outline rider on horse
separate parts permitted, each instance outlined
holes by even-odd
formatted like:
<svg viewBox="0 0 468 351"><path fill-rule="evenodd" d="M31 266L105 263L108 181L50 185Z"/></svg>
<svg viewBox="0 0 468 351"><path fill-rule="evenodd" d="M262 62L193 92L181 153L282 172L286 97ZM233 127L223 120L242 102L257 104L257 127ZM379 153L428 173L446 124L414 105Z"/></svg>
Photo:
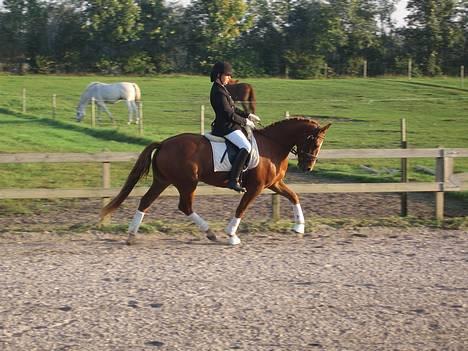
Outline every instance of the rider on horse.
<svg viewBox="0 0 468 351"><path fill-rule="evenodd" d="M246 189L239 184L240 175L244 165L251 151L251 144L241 129L246 128L255 129L255 122L261 121L257 115L247 113L235 107L234 101L225 86L228 82L232 75L232 66L227 62L216 62L212 68L210 79L213 83L210 95L210 101L215 113L215 119L212 123L212 134L218 136L224 137L240 149L232 166L227 187L238 192L246 192Z"/></svg>

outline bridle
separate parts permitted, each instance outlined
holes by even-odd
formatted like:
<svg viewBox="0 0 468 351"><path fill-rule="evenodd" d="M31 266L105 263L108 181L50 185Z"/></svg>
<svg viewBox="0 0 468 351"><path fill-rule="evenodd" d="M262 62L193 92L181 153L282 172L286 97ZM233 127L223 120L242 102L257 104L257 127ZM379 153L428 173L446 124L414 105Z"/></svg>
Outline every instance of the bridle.
<svg viewBox="0 0 468 351"><path fill-rule="evenodd" d="M311 145L313 141L317 138L321 137L317 136L311 135L307 136L300 150L299 151L297 145L293 145L293 146L289 152L296 156L298 156L298 159L301 158L308 162L314 162L316 161L318 157L307 151L308 149L307 147ZM259 122L256 123L263 128L265 127ZM273 140L277 143L281 144L283 143L279 143L277 140ZM272 139L263 134L261 134L272 140L274 139ZM255 131L259 132L259 129Z"/></svg>
<svg viewBox="0 0 468 351"><path fill-rule="evenodd" d="M302 149L298 149L297 145L294 145L290 152L295 155L307 162L314 162L316 161L318 157L312 153L308 152L308 150L313 141L317 138L319 138L318 136L310 135L305 140L301 148Z"/></svg>

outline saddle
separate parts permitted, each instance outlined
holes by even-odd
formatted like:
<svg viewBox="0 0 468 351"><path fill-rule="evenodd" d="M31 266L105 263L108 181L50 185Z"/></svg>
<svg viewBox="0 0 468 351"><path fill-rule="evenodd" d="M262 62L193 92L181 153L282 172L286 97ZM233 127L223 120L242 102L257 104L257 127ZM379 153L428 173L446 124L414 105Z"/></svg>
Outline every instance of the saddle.
<svg viewBox="0 0 468 351"><path fill-rule="evenodd" d="M209 133L205 133L204 137L209 140L212 148L213 160L214 168L214 172L230 171L239 149L236 145L226 139L222 137L215 136ZM251 142L252 146L252 150L248 158L244 167L244 170L255 168L258 164L259 161L258 148L254 137L253 136Z"/></svg>

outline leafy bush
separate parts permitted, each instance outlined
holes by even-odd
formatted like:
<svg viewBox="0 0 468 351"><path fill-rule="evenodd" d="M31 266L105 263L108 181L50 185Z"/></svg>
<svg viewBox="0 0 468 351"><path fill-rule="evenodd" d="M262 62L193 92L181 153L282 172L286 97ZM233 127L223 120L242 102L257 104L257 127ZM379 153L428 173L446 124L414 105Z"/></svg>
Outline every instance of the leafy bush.
<svg viewBox="0 0 468 351"><path fill-rule="evenodd" d="M121 73L121 71L119 63L106 58L101 58L96 64L96 68L100 73L109 74L117 74Z"/></svg>
<svg viewBox="0 0 468 351"><path fill-rule="evenodd" d="M155 67L150 57L145 53L141 53L129 57L123 65L123 73L129 73L142 75L155 73Z"/></svg>

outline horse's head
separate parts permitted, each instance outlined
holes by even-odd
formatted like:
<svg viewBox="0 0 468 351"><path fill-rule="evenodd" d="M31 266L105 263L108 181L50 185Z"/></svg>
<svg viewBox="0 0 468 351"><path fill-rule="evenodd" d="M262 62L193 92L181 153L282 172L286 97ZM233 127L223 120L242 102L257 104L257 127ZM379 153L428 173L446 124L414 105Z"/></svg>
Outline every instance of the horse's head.
<svg viewBox="0 0 468 351"><path fill-rule="evenodd" d="M75 117L77 122L82 122L80 121L84 118L85 114L84 110L79 108L77 108L76 113L76 117Z"/></svg>
<svg viewBox="0 0 468 351"><path fill-rule="evenodd" d="M298 167L304 171L312 171L313 167L314 167L323 142L325 137L326 132L331 125L332 124L328 124L323 127L318 127L314 133L308 136L301 142L297 144Z"/></svg>

